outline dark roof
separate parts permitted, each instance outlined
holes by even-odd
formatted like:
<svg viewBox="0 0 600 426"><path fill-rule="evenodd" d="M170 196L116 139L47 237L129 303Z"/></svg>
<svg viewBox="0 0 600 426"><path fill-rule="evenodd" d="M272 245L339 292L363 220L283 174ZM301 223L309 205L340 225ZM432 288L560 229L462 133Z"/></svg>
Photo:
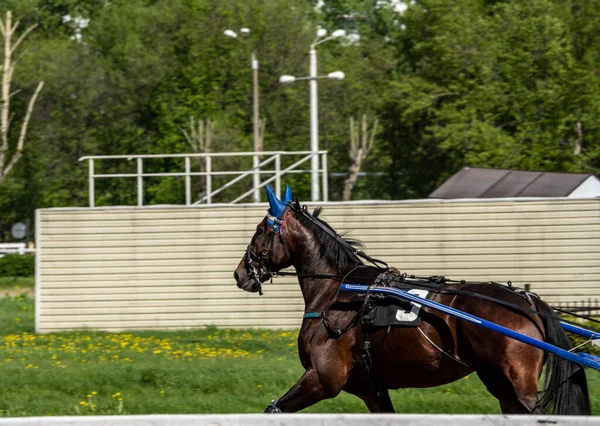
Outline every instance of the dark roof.
<svg viewBox="0 0 600 426"><path fill-rule="evenodd" d="M432 198L452 199L459 198L492 198L515 197L562 197L567 196L572 192L592 174L586 173L560 173L477 168L465 167L445 182L428 196Z"/></svg>

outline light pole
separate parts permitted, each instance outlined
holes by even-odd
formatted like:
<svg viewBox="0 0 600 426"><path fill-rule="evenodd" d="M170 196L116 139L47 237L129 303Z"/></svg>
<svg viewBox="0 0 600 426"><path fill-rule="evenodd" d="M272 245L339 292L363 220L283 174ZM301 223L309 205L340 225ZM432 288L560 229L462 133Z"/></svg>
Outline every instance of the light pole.
<svg viewBox="0 0 600 426"><path fill-rule="evenodd" d="M280 77L280 83L291 83L298 80L310 80L310 121L311 125L310 136L312 156L311 161L311 197L312 201L318 201L320 192L318 175L319 165L319 160L317 152L319 151L318 132L318 103L317 80L322 78L326 78L340 80L345 77L344 73L340 71L330 73L326 76L317 76L317 57L316 46L329 40L345 36L345 30L336 30L329 37L325 37L328 31L320 28L317 32L317 37L311 45L309 53L310 60L309 77L303 77L297 78L293 76L285 75Z"/></svg>
<svg viewBox="0 0 600 426"><path fill-rule="evenodd" d="M252 51L251 62L253 89L253 143L254 147L253 166L254 170L253 177L253 189L254 187L253 198L254 202L260 202L260 191L257 189L260 184L260 174L258 169L259 161L258 152L262 151L262 142L260 138L260 125L259 102L258 74L259 66L258 60L256 58L255 52ZM224 31L224 35L233 38L238 39L238 33L228 29ZM249 35L250 31L248 28L241 28L240 33L245 36Z"/></svg>

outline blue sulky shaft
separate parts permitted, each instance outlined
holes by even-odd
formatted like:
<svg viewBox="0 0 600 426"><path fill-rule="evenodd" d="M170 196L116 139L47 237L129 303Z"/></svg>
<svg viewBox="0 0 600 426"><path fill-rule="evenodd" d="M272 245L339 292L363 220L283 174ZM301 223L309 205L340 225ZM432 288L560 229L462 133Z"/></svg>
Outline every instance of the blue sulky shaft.
<svg viewBox="0 0 600 426"><path fill-rule="evenodd" d="M571 324L561 321L561 325L565 331L573 333L592 340L600 339L600 334L575 325Z"/></svg>
<svg viewBox="0 0 600 426"><path fill-rule="evenodd" d="M499 333L546 351L553 353L563 358L579 364L600 370L600 363L597 357L587 354L580 353L576 354L510 329L440 303L425 299L396 288L390 287L384 287L370 286L359 284L347 284L341 283L341 290L358 293L365 293L368 291L374 294L382 294L404 300L408 300L472 323Z"/></svg>

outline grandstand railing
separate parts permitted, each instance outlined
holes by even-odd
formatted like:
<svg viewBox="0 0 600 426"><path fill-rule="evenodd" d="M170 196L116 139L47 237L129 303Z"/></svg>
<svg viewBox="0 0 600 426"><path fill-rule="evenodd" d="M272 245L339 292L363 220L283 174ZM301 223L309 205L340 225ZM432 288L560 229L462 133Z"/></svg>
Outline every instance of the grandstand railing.
<svg viewBox="0 0 600 426"><path fill-rule="evenodd" d="M262 188L274 182L276 194L281 197L281 177L287 174L296 173L311 173L311 169L302 169L301 166L316 156L320 159L320 168L318 172L322 181L321 201L328 202L328 186L327 151L264 151L258 152L202 153L178 154L85 156L78 160L88 162L89 207L94 207L96 198L95 189L95 180L101 178L137 178L137 205L141 207L144 203L144 178L155 177L185 177L185 205L194 205L203 203L212 204L214 196L247 177L256 175L260 176L267 175L270 176L261 182L258 178L258 186L252 184L252 188L235 198L231 203L237 203L258 192ZM144 159L165 159L168 158L184 158L184 170L180 172L171 172L153 173L144 171ZM244 171L214 170L212 159L218 157L252 157L256 166ZM135 161L137 165L137 173L95 173L96 161L113 160ZM193 176L205 176L205 195L196 201L192 201L192 184L191 180ZM213 176L236 176L218 188L213 189ZM191 172L191 158L204 159L204 171ZM282 169L281 162L282 158L287 156L301 156L299 160ZM264 169L265 166L271 166L271 169ZM258 201L256 194L253 201Z"/></svg>

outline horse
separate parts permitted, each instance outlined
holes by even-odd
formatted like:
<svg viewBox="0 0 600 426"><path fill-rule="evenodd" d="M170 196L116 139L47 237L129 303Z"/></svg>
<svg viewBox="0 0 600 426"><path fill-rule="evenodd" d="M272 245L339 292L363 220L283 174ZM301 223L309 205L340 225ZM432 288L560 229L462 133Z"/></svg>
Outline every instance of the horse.
<svg viewBox="0 0 600 426"><path fill-rule="evenodd" d="M498 400L503 414L554 414L589 415L591 411L585 372L582 367L529 345L423 306L420 312L421 321L419 327L369 327L360 320L363 295L340 293L340 282L373 284L382 271L382 266L366 266L359 242L344 238L320 217L321 209L316 209L312 214L293 199L288 185L281 201L267 185L269 208L266 216L258 225L244 256L235 270L234 277L239 288L249 292L262 292L262 284L288 267L294 267L305 304L305 311L298 337L298 353L305 373L287 393L267 406L265 413L297 412L322 400L335 397L343 390L363 400L369 411L374 413L395 412L388 390L409 387L422 388L444 385L476 372L488 391ZM482 318L568 350L570 343L552 308L533 293L524 296L503 285L484 283L444 284L430 299ZM545 364L546 370L543 390L538 393L538 383Z"/></svg>

